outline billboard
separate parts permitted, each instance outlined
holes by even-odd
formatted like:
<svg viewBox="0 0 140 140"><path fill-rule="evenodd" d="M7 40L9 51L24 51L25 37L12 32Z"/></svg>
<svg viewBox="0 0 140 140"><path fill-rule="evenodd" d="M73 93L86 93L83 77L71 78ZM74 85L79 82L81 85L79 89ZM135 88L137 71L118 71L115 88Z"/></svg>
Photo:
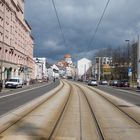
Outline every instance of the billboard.
<svg viewBox="0 0 140 140"><path fill-rule="evenodd" d="M111 74L111 69L109 65L110 64L104 64L103 67L103 74Z"/></svg>

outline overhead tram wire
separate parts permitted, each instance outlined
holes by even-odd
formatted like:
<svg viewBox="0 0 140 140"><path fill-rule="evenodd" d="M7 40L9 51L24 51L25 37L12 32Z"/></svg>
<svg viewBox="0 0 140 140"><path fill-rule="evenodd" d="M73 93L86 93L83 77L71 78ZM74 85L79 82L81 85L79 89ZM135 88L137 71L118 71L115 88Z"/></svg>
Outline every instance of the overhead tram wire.
<svg viewBox="0 0 140 140"><path fill-rule="evenodd" d="M110 0L108 0L106 4L100 19L99 20L99 21L96 27L95 31L90 40L87 48L89 49L91 45L93 42L94 40L95 42L95 38L100 25L106 11L109 4Z"/></svg>
<svg viewBox="0 0 140 140"><path fill-rule="evenodd" d="M62 25L61 25L60 21L57 10L55 4L54 0L52 0L52 2L54 9L57 19L58 23L61 33L64 43L64 44L66 48L66 41L64 33L62 29Z"/></svg>

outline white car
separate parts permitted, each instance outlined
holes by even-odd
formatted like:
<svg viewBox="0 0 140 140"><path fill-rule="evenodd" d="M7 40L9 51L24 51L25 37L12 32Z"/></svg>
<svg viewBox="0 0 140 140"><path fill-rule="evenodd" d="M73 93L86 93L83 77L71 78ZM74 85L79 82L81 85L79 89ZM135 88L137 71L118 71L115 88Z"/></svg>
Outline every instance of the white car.
<svg viewBox="0 0 140 140"><path fill-rule="evenodd" d="M108 85L108 82L105 80L103 80L99 82L101 83L99 84L104 85Z"/></svg>
<svg viewBox="0 0 140 140"><path fill-rule="evenodd" d="M5 87L6 88L16 88L24 86L23 85L23 80L19 78L13 78L9 79L7 82L6 80Z"/></svg>
<svg viewBox="0 0 140 140"><path fill-rule="evenodd" d="M97 85L97 80L90 80L88 83L88 85L93 86L97 86L98 84Z"/></svg>

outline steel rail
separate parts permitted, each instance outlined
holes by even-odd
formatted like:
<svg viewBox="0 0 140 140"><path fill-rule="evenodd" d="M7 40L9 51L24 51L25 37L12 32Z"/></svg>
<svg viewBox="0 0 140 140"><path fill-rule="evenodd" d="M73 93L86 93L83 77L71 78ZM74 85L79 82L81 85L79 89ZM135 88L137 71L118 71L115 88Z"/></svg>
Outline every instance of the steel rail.
<svg viewBox="0 0 140 140"><path fill-rule="evenodd" d="M95 92L102 97L107 101L113 105L115 107L121 112L124 114L134 122L139 125L140 125L140 122L137 120L132 116L126 112L117 105L114 103L112 103L114 102L110 100L99 92L94 89L90 87L88 87L89 89ZM87 86L86 85L86 87L87 87Z"/></svg>
<svg viewBox="0 0 140 140"><path fill-rule="evenodd" d="M22 117L16 118L18 119L10 122L12 122L9 126L5 128L1 131L0 130L0 134L4 133L4 132L14 125L19 122L24 118L37 109L43 104L47 101L54 97L60 90L61 92L61 88L62 90L64 86L64 82L62 82L62 86L58 89L51 95L46 99L41 102L34 107L29 110L28 112L21 116Z"/></svg>
<svg viewBox="0 0 140 140"><path fill-rule="evenodd" d="M96 127L100 140L104 140L104 137L101 129L100 128L98 121L95 114L89 101L87 97L85 92L79 85L75 84L79 89L79 91L80 89L83 94L86 100L90 110L92 114L93 119L95 123Z"/></svg>
<svg viewBox="0 0 140 140"><path fill-rule="evenodd" d="M53 136L55 132L56 132L60 122L61 122L61 120L66 110L69 103L69 101L71 97L71 93L73 88L72 89L72 85L67 82L66 83L70 86L70 90L69 95L66 102L60 115L51 133L49 137L48 136L48 140L54 139L52 138L55 136ZM63 82L64 82L64 81L63 80Z"/></svg>

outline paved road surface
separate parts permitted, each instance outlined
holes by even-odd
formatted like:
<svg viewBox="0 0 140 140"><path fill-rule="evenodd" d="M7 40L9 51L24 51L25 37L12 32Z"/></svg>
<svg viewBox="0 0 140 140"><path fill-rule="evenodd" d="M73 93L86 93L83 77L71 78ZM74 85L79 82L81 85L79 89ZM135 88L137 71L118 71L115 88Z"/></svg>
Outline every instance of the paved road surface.
<svg viewBox="0 0 140 140"><path fill-rule="evenodd" d="M39 86L40 85L35 85L30 87L19 89L14 90L6 92L0 94L0 116L20 106L40 96L51 90L59 84L59 81L58 80L55 82L43 84Z"/></svg>

